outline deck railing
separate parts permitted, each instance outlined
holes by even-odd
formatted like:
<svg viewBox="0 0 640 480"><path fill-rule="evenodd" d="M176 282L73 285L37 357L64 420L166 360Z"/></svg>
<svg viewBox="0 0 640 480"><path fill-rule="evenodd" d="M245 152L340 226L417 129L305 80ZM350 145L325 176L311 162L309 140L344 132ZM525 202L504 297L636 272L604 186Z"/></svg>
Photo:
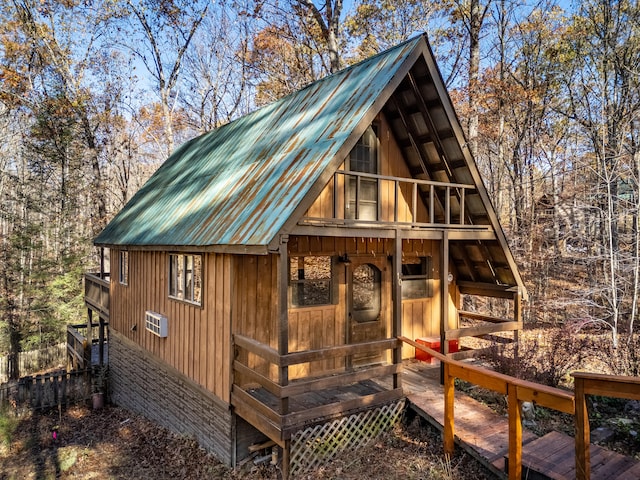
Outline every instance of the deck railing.
<svg viewBox="0 0 640 480"><path fill-rule="evenodd" d="M67 325L67 353L70 366L74 369L82 369L89 368L92 364L93 347L96 346L97 359L97 363L101 365L105 362L104 348L107 339L108 323L101 320L99 323ZM97 337L94 335L97 330Z"/></svg>
<svg viewBox="0 0 640 480"><path fill-rule="evenodd" d="M636 400L640 400L640 378L624 376L612 376L582 372L576 372L572 374L575 384L575 393L576 453L576 463L577 479L590 479L590 430L587 407L586 396L593 395Z"/></svg>
<svg viewBox="0 0 640 480"><path fill-rule="evenodd" d="M335 172L330 186L333 204L333 219L347 225L356 223L397 224L415 227L452 226L459 228L479 226L466 224L465 199L468 193L477 190L475 185L443 182L339 170ZM377 186L376 205L380 204L378 196L385 192L385 205L393 209L381 218L366 219L361 213L367 199L363 199L364 184L375 181ZM347 184L350 184L353 207L352 218L345 218L345 193ZM326 218L305 217L301 222L309 224L327 222ZM423 197L426 210L422 218L418 218L419 197ZM406 208L409 212L403 212Z"/></svg>
<svg viewBox="0 0 640 480"><path fill-rule="evenodd" d="M440 353L404 337L399 337L400 340L435 357L444 363L444 452L453 455L455 434L454 425L454 380L457 378L499 393L508 396L509 440L509 480L522 479L522 432L521 409L522 402L528 401L555 410L573 415L575 420L576 479L581 480L590 480L589 427L585 395L599 395L640 400L640 378L624 377L585 373L572 373L575 380L575 395L567 391L526 381L454 360Z"/></svg>
<svg viewBox="0 0 640 480"><path fill-rule="evenodd" d="M85 302L93 308L103 318L108 319L109 315L110 299L109 293L110 289L109 274L103 274L103 278L101 278L100 274L84 273L85 285Z"/></svg>
<svg viewBox="0 0 640 480"><path fill-rule="evenodd" d="M237 355L233 367L236 379L241 376L246 384L258 385L277 398L278 407L275 409L255 398L236 381L233 386L232 394L234 406L238 408L247 407L243 412L248 416L257 414L266 419L264 427L269 430L270 437L275 441L285 440L296 426L314 420L361 408L370 405L387 403L402 398L402 389L398 388L319 406L292 413L289 408L289 399L303 393L318 392L335 387L342 386L368 379L400 374L403 365L399 364L368 366L316 378L298 379L290 383L288 379L288 368L294 366L311 362L350 357L363 354L380 354L398 347L399 342L396 338L349 345L345 345L291 353L280 355L274 348L250 338L236 334L234 338L234 345L237 351L243 351L260 357L278 369L278 381L273 380L251 368L240 360L241 355Z"/></svg>
<svg viewBox="0 0 640 480"><path fill-rule="evenodd" d="M69 360L73 369L84 369L90 367L91 363L91 339L82 334L83 329L87 329L87 324L80 324L78 325L67 325L67 351Z"/></svg>

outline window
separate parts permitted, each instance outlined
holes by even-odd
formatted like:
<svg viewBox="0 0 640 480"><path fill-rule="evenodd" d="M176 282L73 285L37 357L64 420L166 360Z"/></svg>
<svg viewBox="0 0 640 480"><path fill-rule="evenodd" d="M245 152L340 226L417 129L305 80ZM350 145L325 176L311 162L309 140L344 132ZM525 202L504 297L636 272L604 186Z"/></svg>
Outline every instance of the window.
<svg viewBox="0 0 640 480"><path fill-rule="evenodd" d="M202 289L202 277L201 273L202 267L202 257L198 255L169 254L169 296L173 298L199 304L201 303Z"/></svg>
<svg viewBox="0 0 640 480"><path fill-rule="evenodd" d="M431 257L417 257L412 259L404 259L402 266L402 272L401 276L402 282L402 299L415 299L432 297L433 293L433 289L431 277Z"/></svg>
<svg viewBox="0 0 640 480"><path fill-rule="evenodd" d="M328 305L332 303L332 259L328 256L299 256L290 258L289 279L290 301L290 305L294 307L298 307L320 305Z"/></svg>
<svg viewBox="0 0 640 480"><path fill-rule="evenodd" d="M123 285L128 285L129 265L129 260L128 251L119 251L119 283Z"/></svg>
<svg viewBox="0 0 640 480"><path fill-rule="evenodd" d="M345 219L378 220L378 179L354 176L347 176L346 188ZM348 171L374 174L378 174L378 141L374 126L370 126L357 143L349 155L347 165Z"/></svg>
<svg viewBox="0 0 640 480"><path fill-rule="evenodd" d="M352 279L352 314L354 319L358 322L367 322L376 321L380 315L381 307L381 272L376 266L369 264L365 264L359 266L354 269Z"/></svg>

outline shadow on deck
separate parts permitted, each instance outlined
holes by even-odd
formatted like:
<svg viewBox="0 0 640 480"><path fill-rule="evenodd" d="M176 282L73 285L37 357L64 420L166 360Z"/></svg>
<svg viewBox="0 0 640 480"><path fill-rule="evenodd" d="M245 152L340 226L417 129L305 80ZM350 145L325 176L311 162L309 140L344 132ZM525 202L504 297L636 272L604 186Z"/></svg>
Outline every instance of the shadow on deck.
<svg viewBox="0 0 640 480"><path fill-rule="evenodd" d="M457 391L455 397L455 423L457 444L477 459L497 476L506 478L508 469L509 429L508 418L500 415L481 403ZM523 429L522 436L522 478L533 479L576 479L575 442L574 438L559 432L552 432L542 437L537 436L531 432ZM403 373L403 384L411 409L442 432L444 423L444 391L440 383L440 368L436 366L427 366L419 362L406 363ZM623 479L640 478L640 462L634 459L603 448L597 445L590 444L591 479Z"/></svg>

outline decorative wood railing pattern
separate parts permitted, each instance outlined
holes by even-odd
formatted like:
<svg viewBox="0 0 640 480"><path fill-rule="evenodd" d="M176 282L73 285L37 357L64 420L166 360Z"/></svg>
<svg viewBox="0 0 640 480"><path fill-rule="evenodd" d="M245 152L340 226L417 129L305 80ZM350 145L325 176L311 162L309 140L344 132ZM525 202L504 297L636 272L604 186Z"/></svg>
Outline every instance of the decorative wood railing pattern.
<svg viewBox="0 0 640 480"><path fill-rule="evenodd" d="M575 393L526 381L454 360L438 352L404 337L399 337L400 340L437 358L444 363L444 451L448 454L453 454L455 433L454 424L454 380L457 378L499 393L508 396L509 440L509 480L522 479L522 432L521 409L522 402L527 401L574 416L576 432L575 442L576 458L576 479L581 480L590 480L589 427L585 395L598 395L640 400L640 378L612 376L588 373L574 373L575 385Z"/></svg>
<svg viewBox="0 0 640 480"><path fill-rule="evenodd" d="M378 365L316 378L297 380L289 384L287 371L288 367L304 363L333 358L347 358L354 355L380 353L397 348L400 342L396 339L388 339L358 344L338 346L315 350L297 352L281 355L274 348L247 337L237 334L233 338L236 350L242 350L258 356L278 368L279 380L275 381L254 370L237 359L232 363L236 378L241 377L249 383L258 385L276 397L278 401L277 411L255 398L236 382L233 386L232 401L236 407L244 405L268 421L261 423L273 441L284 441L296 426L312 420L325 417L371 405L386 403L402 398L402 389L398 388L353 399L310 408L300 412L291 412L289 408L289 399L299 394L320 391L368 379L400 374L402 364ZM250 415L249 411L245 410L245 414Z"/></svg>

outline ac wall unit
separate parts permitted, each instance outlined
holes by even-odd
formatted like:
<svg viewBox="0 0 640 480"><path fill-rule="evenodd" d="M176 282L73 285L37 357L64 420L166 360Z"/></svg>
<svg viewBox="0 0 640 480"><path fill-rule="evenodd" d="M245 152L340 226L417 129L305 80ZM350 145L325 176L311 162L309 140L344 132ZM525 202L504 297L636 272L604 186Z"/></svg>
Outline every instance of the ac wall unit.
<svg viewBox="0 0 640 480"><path fill-rule="evenodd" d="M156 335L162 338L168 337L168 322L167 317L161 314L154 312L150 311L146 311L145 320L146 331L147 330Z"/></svg>

